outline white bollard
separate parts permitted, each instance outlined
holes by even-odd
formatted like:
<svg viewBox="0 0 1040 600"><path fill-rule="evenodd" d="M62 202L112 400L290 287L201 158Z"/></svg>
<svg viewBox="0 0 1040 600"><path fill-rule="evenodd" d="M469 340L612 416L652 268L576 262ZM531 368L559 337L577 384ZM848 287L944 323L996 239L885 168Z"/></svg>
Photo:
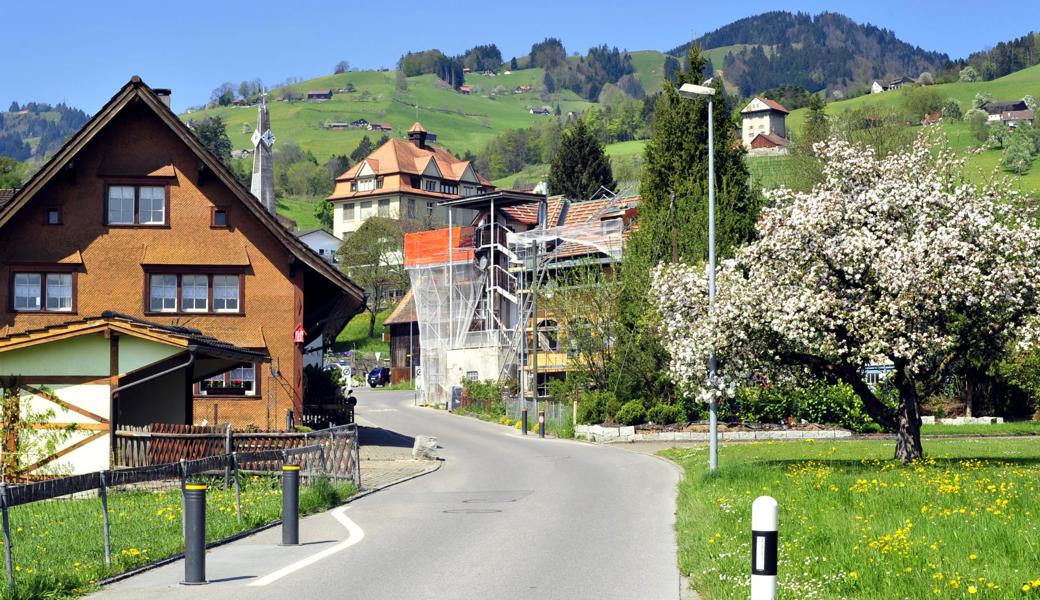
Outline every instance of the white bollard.
<svg viewBox="0 0 1040 600"><path fill-rule="evenodd" d="M752 507L752 557L751 600L776 600L776 595L778 533L778 505L776 500L769 496L761 496L754 501Z"/></svg>

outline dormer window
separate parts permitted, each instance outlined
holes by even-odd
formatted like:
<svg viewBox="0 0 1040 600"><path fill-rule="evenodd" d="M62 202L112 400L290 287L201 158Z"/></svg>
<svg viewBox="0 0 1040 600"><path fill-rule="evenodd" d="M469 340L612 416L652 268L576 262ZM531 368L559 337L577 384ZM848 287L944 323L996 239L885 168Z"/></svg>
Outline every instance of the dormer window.
<svg viewBox="0 0 1040 600"><path fill-rule="evenodd" d="M423 179L423 188L425 191L436 192L438 191L438 184L437 180L431 179Z"/></svg>
<svg viewBox="0 0 1040 600"><path fill-rule="evenodd" d="M441 188L441 192L445 194L456 195L458 194L458 184L450 182L443 182Z"/></svg>
<svg viewBox="0 0 1040 600"><path fill-rule="evenodd" d="M357 191L371 191L376 189L376 177L370 177L366 178L357 180Z"/></svg>

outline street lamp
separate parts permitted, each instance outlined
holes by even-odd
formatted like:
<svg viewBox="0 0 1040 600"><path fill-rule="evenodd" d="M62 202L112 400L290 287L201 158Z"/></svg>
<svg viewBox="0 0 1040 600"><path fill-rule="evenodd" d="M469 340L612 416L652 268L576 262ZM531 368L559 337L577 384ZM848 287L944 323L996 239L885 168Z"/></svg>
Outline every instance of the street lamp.
<svg viewBox="0 0 1040 600"><path fill-rule="evenodd" d="M685 83L679 88L679 96L688 99L707 98L708 104L708 184L709 196L708 200L709 222L709 271L708 275L709 295L709 313L713 313L716 291L715 277L716 267L715 221L714 194L713 117L713 97L716 92L715 88L704 85ZM709 466L711 472L716 472L718 464L718 402L713 392L709 407L710 413L710 443ZM717 369L717 361L713 349L709 356L708 367L709 381L714 385ZM712 79L705 82L710 85Z"/></svg>

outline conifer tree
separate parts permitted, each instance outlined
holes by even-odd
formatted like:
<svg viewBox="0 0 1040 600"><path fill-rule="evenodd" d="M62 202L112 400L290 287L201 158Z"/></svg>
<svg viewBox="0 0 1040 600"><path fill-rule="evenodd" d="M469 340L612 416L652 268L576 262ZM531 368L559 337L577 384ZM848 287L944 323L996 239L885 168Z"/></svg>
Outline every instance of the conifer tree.
<svg viewBox="0 0 1040 600"><path fill-rule="evenodd" d="M665 401L674 396L674 388L667 376L668 355L655 339L652 314L648 313L647 302L651 270L661 262L703 263L708 255L708 194L707 99L692 100L680 97L677 89L684 83L702 84L707 63L698 46L692 45L688 53L686 69L677 73L675 84L667 81L656 108L653 135L646 146L640 192L638 227L627 244L622 269L623 290L620 309L623 331L630 332L618 341L623 347L616 354L619 358L616 372L621 397L640 397ZM737 126L732 117L734 100L726 95L720 77L711 84L717 90L713 102L716 243L719 258L730 256L734 248L753 239L760 201L759 195L752 191Z"/></svg>
<svg viewBox="0 0 1040 600"><path fill-rule="evenodd" d="M614 191L616 186L609 161L600 143L588 128L583 120L579 120L564 133L558 150L552 161L548 181L549 193L555 195L559 194L571 199L589 199L597 196L603 188Z"/></svg>

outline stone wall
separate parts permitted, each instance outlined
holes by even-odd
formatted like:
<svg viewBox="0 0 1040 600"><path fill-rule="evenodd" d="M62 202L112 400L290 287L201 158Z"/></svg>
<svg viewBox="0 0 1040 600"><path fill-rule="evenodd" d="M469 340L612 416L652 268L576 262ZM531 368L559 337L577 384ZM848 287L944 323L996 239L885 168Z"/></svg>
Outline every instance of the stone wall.
<svg viewBox="0 0 1040 600"><path fill-rule="evenodd" d="M708 441L708 432L637 432L634 426L611 427L599 425L576 425L575 430L575 438L604 443L621 442L666 441ZM719 440L724 441L781 440L825 439L848 438L853 434L846 430L836 429L832 430L774 430L752 431L723 431L719 433Z"/></svg>

